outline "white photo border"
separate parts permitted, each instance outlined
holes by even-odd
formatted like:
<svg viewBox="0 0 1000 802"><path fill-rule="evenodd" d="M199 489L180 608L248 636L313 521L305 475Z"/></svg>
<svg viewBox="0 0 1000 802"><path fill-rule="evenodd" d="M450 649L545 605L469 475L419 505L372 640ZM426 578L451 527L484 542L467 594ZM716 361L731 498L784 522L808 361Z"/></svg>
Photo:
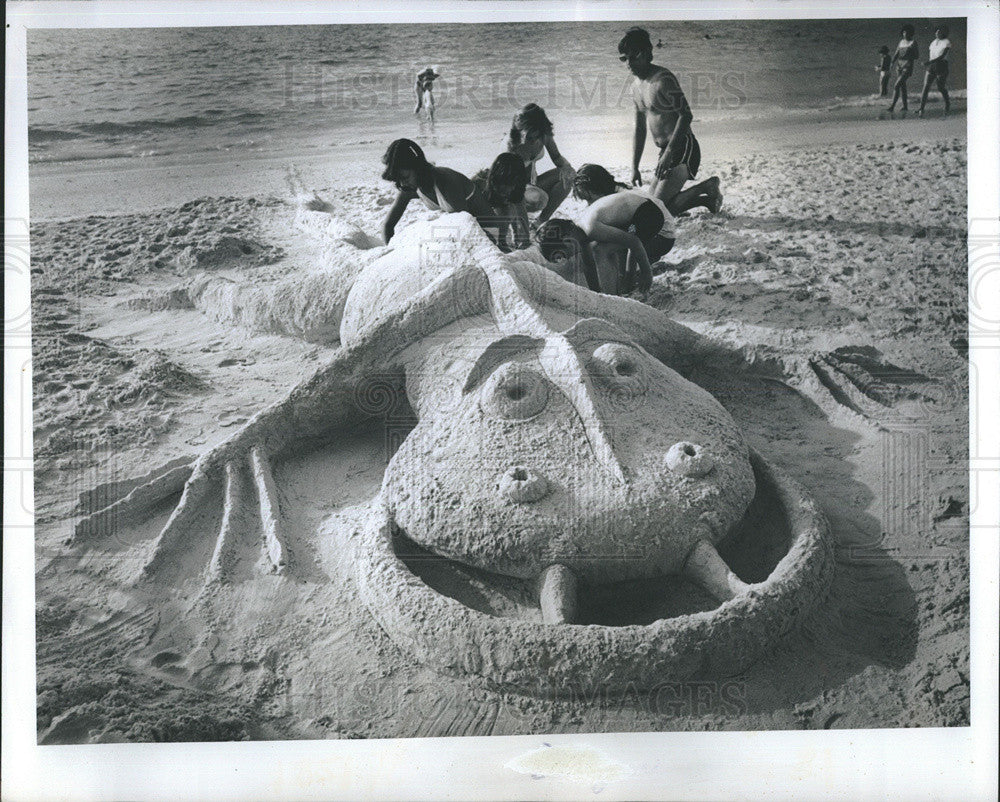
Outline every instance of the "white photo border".
<svg viewBox="0 0 1000 802"><path fill-rule="evenodd" d="M996 330L970 339L972 432L970 476L980 495L971 523L972 727L939 729L564 735L383 740L67 746L37 747L35 725L34 598L31 437L30 350L28 275L9 254L27 234L28 207L27 164L26 37L27 28L311 24L412 21L416 7L423 21L608 20L794 18L967 17L969 206L970 234L992 242L995 258L969 283L986 289L978 297L985 321L1000 321L1000 15L989 0L895 5L755 2L749 0L648 2L362 2L348 6L327 2L132 2L8 2L6 7L5 180L5 299L2 761L3 797L10 800L187 799L559 799L595 795L603 799L977 799L996 798L997 737L998 535L1000 472L1000 387L997 369L1000 341ZM624 777L599 789L560 778L534 779L505 767L510 761L543 743L588 748L628 767Z"/></svg>

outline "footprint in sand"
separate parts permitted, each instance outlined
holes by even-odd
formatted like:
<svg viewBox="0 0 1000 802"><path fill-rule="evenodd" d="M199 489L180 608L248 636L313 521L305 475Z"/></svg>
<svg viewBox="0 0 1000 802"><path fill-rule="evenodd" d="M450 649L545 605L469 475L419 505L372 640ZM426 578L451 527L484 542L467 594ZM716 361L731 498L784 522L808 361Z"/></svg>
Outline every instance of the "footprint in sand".
<svg viewBox="0 0 1000 802"><path fill-rule="evenodd" d="M152 658L150 662L153 667L158 668L174 663L178 662L182 659L180 654L170 651L161 651Z"/></svg>
<svg viewBox="0 0 1000 802"><path fill-rule="evenodd" d="M239 365L246 366L256 364L253 359L245 357L229 357L222 360L218 363L218 367L227 367Z"/></svg>
<svg viewBox="0 0 1000 802"><path fill-rule="evenodd" d="M218 414L215 419L219 426L226 427L245 423L249 418L240 412L229 410Z"/></svg>

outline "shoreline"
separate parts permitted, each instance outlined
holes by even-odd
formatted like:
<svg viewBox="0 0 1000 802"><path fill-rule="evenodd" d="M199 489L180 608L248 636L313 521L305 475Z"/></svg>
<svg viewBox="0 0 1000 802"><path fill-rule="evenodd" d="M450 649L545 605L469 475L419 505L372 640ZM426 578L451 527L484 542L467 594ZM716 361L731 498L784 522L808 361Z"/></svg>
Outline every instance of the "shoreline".
<svg viewBox="0 0 1000 802"><path fill-rule="evenodd" d="M197 198L215 196L258 197L287 197L286 175L290 166L298 170L305 185L320 192L336 192L339 188L369 185L375 190L389 186L379 179L381 153L387 143L332 143L324 136L265 152L204 153L70 162L37 162L28 165L30 219L44 221L150 211L178 205ZM910 143L966 137L965 101L959 100L952 115L943 119L939 102L929 107L931 116L920 120L912 111L907 118L878 119L878 108L853 106L839 108L802 110L771 118L695 121L694 129L702 145L703 165L700 178L710 175L719 163L794 148L810 148L841 144ZM441 121L432 135L414 135L412 120L404 120L392 137L409 136L425 147L429 159L469 174L489 164L501 147L502 130L497 137L483 137L479 123ZM556 139L563 154L575 165L589 161L611 166L628 164L631 159L631 120L624 114L616 127L609 129L604 118L557 121ZM655 161L655 148L650 140L642 157L643 174L648 175ZM578 148L577 142L601 142L603 150L598 154Z"/></svg>

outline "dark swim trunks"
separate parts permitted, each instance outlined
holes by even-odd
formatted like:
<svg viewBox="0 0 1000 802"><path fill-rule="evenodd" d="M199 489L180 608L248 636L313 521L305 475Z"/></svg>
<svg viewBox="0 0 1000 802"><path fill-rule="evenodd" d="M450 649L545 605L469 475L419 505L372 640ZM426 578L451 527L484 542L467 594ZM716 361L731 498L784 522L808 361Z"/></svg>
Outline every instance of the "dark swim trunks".
<svg viewBox="0 0 1000 802"><path fill-rule="evenodd" d="M660 235L664 222L663 214L656 204L651 201L644 201L636 210L628 229L630 233L634 233L642 242L648 257L651 261L655 261L664 255L672 248L674 241Z"/></svg>
<svg viewBox="0 0 1000 802"><path fill-rule="evenodd" d="M687 166L690 180L695 178L700 165L701 154L699 145L693 133L689 129L683 146L675 156L671 163L658 167L656 176L661 179L675 167L682 164ZM661 158L667 147L663 147L660 152Z"/></svg>
<svg viewBox="0 0 1000 802"><path fill-rule="evenodd" d="M927 65L927 73L931 76L942 80L948 76L949 72L949 66L947 61L939 61Z"/></svg>

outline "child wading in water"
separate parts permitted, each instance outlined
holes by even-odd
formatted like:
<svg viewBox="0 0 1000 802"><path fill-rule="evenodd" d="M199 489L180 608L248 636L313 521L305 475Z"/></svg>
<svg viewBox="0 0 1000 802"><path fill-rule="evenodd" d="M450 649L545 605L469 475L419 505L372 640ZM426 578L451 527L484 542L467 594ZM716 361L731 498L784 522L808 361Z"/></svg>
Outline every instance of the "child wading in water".
<svg viewBox="0 0 1000 802"><path fill-rule="evenodd" d="M386 166L382 175L383 179L394 183L399 191L383 223L383 240L388 245L395 232L395 227L411 200L419 198L428 208L445 212L467 212L473 215L481 225L489 225L494 215L492 210L480 192L466 176L454 170L436 166L428 162L421 148L409 139L398 139L391 144L382 159Z"/></svg>
<svg viewBox="0 0 1000 802"><path fill-rule="evenodd" d="M884 45L879 48L880 58L879 63L876 67L876 70L879 74L880 97L884 97L888 95L888 85L891 72L891 59L888 47Z"/></svg>
<svg viewBox="0 0 1000 802"><path fill-rule="evenodd" d="M434 114L435 104L433 90L433 82L440 77L436 66L430 66L417 73L415 79L415 86L416 104L413 115L418 115L422 108L426 107L431 123L434 123Z"/></svg>
<svg viewBox="0 0 1000 802"><path fill-rule="evenodd" d="M661 200L641 190L629 189L626 185L616 182L606 169L598 165L586 164L577 171L574 183L574 196L588 202L588 207L579 220L579 229L588 242L605 243L627 249L628 254L618 287L620 294L628 294L637 284L640 291L647 291L652 286L652 272L650 260L657 260L670 251L675 241L674 219Z"/></svg>
<svg viewBox="0 0 1000 802"><path fill-rule="evenodd" d="M893 99L887 110L892 113L898 100L902 99L902 108L905 113L908 109L907 81L913 72L914 64L918 57L918 48L914 38L914 27L909 24L902 26L901 33L902 38L890 62L897 65L898 74L894 87Z"/></svg>

